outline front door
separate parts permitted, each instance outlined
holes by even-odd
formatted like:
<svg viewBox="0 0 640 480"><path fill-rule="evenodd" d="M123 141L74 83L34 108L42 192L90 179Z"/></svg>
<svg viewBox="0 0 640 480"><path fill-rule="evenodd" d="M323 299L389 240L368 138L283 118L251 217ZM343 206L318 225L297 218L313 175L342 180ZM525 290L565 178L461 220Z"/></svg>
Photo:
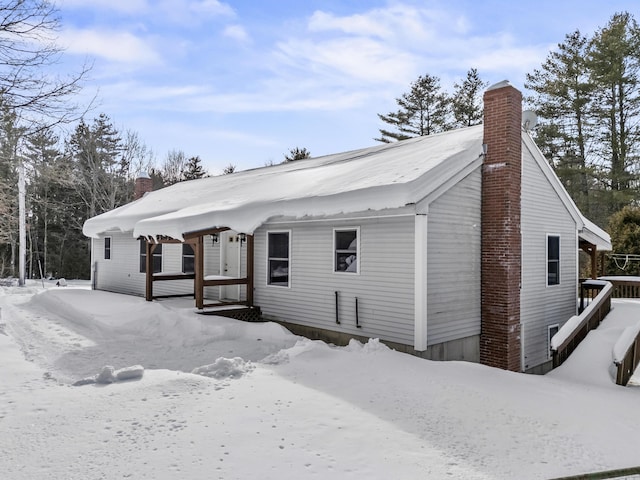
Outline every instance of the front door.
<svg viewBox="0 0 640 480"><path fill-rule="evenodd" d="M221 262L222 270L221 274L227 277L241 278L241 243L238 234L233 231L226 231L221 234L221 241L223 242L221 246ZM220 300L233 300L238 301L240 298L240 285L220 286Z"/></svg>

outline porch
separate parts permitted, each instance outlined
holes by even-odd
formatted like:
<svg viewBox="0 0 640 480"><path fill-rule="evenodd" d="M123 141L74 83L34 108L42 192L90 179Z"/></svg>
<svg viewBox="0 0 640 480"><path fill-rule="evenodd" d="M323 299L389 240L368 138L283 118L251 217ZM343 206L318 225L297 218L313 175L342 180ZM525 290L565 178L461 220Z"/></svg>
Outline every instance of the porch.
<svg viewBox="0 0 640 480"><path fill-rule="evenodd" d="M231 241L236 238L238 256L235 275L227 274L227 264L221 253L218 262L218 272L206 272L205 263L205 241L221 242L221 234L231 232L230 228L223 227L188 233L184 235L184 241L165 236L141 238L145 243L145 299L149 301L177 296L192 296L195 301L195 307L205 313L224 315L228 312L237 313L244 307L244 311L255 310L253 295L254 275L253 271L254 255L254 237L240 232L234 237L228 237ZM162 244L181 244L189 247L193 262L187 267L183 266L182 272L154 272L154 253ZM154 282L171 281L193 281L193 293L182 295L154 295ZM237 285L237 299L226 299L221 293L218 300L213 300L205 296L205 287L228 287ZM240 292L240 287L244 287L244 296ZM227 246L220 246L221 252Z"/></svg>

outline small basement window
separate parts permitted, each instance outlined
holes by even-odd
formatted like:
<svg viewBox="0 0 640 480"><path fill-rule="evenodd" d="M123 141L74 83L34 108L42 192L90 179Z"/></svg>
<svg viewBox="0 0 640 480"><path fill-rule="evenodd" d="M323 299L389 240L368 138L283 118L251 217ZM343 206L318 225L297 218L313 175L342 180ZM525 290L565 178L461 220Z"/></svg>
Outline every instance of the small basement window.
<svg viewBox="0 0 640 480"><path fill-rule="evenodd" d="M355 273L359 273L359 228L334 229L334 272Z"/></svg>
<svg viewBox="0 0 640 480"><path fill-rule="evenodd" d="M547 285L550 286L560 284L560 236L556 235L547 235Z"/></svg>
<svg viewBox="0 0 640 480"><path fill-rule="evenodd" d="M267 232L267 256L268 260L267 271L267 284L273 286L290 287L290 231L282 232Z"/></svg>
<svg viewBox="0 0 640 480"><path fill-rule="evenodd" d="M107 260L111 259L111 253L112 237L105 237L104 240L104 259Z"/></svg>
<svg viewBox="0 0 640 480"><path fill-rule="evenodd" d="M162 244L157 244L154 250L153 255L153 273L160 273L162 270ZM140 273L146 273L146 242L143 238L139 241L140 245Z"/></svg>
<svg viewBox="0 0 640 480"><path fill-rule="evenodd" d="M182 273L194 273L195 258L195 254L192 245L187 243L182 243Z"/></svg>

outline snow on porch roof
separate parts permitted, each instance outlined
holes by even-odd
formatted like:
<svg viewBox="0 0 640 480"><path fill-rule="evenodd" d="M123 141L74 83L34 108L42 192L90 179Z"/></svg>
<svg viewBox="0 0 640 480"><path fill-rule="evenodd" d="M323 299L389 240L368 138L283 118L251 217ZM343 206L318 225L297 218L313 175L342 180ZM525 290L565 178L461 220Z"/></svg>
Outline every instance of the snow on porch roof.
<svg viewBox="0 0 640 480"><path fill-rule="evenodd" d="M612 249L611 240L609 234L583 216L582 218L584 225L579 234L580 239L584 240L591 244L596 246L597 250L602 251L611 251Z"/></svg>
<svg viewBox="0 0 640 480"><path fill-rule="evenodd" d="M133 231L133 236L168 236L181 239L185 233L221 227L227 227L239 232L250 233L271 218L282 216L296 217L333 215L402 207L419 201L480 157L482 150L483 127L479 125L433 135L342 153L180 183L147 194L133 202L87 220L82 231L87 236L96 237L101 233L112 230Z"/></svg>

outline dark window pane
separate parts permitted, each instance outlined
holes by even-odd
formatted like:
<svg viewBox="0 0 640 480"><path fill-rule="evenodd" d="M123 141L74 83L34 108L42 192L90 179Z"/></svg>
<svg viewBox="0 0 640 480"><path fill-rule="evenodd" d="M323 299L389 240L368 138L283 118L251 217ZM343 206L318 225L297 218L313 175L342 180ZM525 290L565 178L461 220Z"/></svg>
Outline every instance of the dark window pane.
<svg viewBox="0 0 640 480"><path fill-rule="evenodd" d="M559 237L555 236L548 236L548 256L549 260L558 260L560 251L559 246Z"/></svg>
<svg viewBox="0 0 640 480"><path fill-rule="evenodd" d="M289 258L289 236L288 232L283 232L281 233L269 233L268 244L269 242L268 250L269 250L268 254L270 258Z"/></svg>
<svg viewBox="0 0 640 480"><path fill-rule="evenodd" d="M548 236L547 255L547 267L548 277L547 281L548 285L556 285L560 284L560 237L556 236Z"/></svg>
<svg viewBox="0 0 640 480"><path fill-rule="evenodd" d="M288 285L289 279L289 273L288 268L289 264L288 260L269 260L269 284L274 285Z"/></svg>
<svg viewBox="0 0 640 480"><path fill-rule="evenodd" d="M162 270L162 255L157 255L154 251L153 260L153 273L160 273Z"/></svg>
<svg viewBox="0 0 640 480"><path fill-rule="evenodd" d="M110 259L111 257L111 237L105 237L104 242L104 258L106 259Z"/></svg>

